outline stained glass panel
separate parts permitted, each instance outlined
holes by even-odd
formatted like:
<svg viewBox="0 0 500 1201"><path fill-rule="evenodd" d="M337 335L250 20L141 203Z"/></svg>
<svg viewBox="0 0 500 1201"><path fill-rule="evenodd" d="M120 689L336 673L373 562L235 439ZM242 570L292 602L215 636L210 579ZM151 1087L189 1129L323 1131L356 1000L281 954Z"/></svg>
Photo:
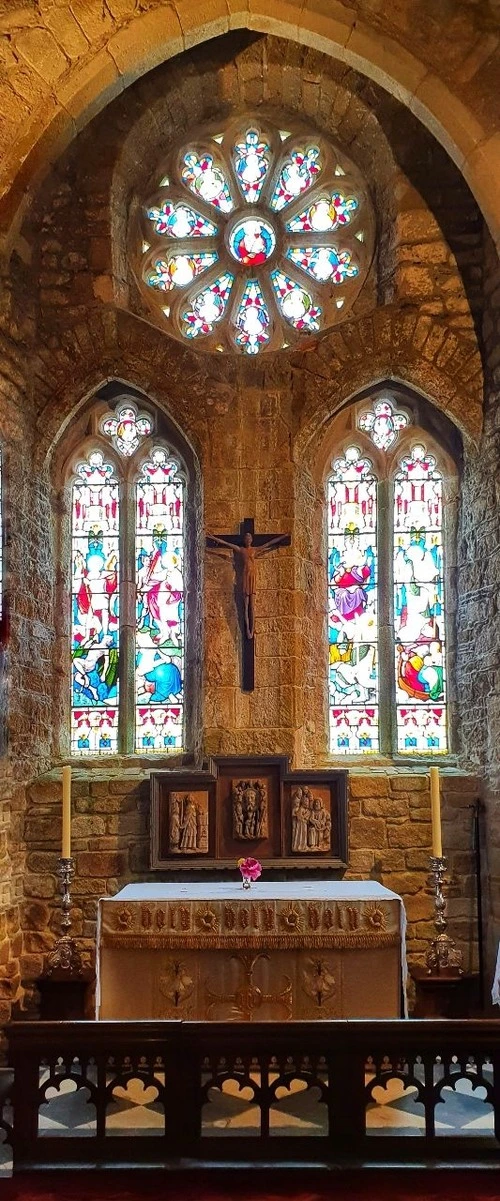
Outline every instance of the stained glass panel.
<svg viewBox="0 0 500 1201"><path fill-rule="evenodd" d="M370 411L358 416L358 427L369 434L375 446L380 450L387 451L396 441L399 431L409 425L409 416L403 412L395 411L391 402L387 400L382 400L374 403Z"/></svg>
<svg viewBox="0 0 500 1201"><path fill-rule="evenodd" d="M310 294L295 281L278 269L271 273L271 278L281 311L286 320L298 330L309 331L314 331L320 328L321 307L314 305Z"/></svg>
<svg viewBox="0 0 500 1201"><path fill-rule="evenodd" d="M276 243L276 236L273 228L270 223L261 219L247 218L234 225L229 237L229 248L233 257L239 262L254 267L264 263L273 253Z"/></svg>
<svg viewBox="0 0 500 1201"><path fill-rule="evenodd" d="M346 197L337 192L318 197L304 210L287 221L286 230L293 232L328 232L350 223L352 214L358 209L358 201L353 197Z"/></svg>
<svg viewBox="0 0 500 1201"><path fill-rule="evenodd" d="M116 448L125 457L131 456L137 448L141 439L150 435L153 427L150 418L144 414L138 415L135 406L128 404L121 406L114 417L105 418L101 424L101 429L104 435L111 438Z"/></svg>
<svg viewBox="0 0 500 1201"><path fill-rule="evenodd" d="M237 333L235 338L236 344L245 350L249 354L256 354L259 350L269 339L269 312L261 289L257 280L250 280L246 285L236 318Z"/></svg>
<svg viewBox="0 0 500 1201"><path fill-rule="evenodd" d="M394 621L398 750L409 753L441 753L447 751L444 598L444 571L442 517L442 477L436 467L436 459L418 444L401 462L394 483Z"/></svg>
<svg viewBox="0 0 500 1201"><path fill-rule="evenodd" d="M200 253L171 255L168 259L156 259L153 264L152 270L146 273L145 278L148 285L166 291L187 286L199 275L205 271L217 261L218 257L217 252L204 252Z"/></svg>
<svg viewBox="0 0 500 1201"><path fill-rule="evenodd" d="M297 148L291 151L290 155L286 158L273 191L270 203L270 207L275 211L280 211L305 191L312 186L322 168L321 157L319 147L312 145L305 148Z"/></svg>
<svg viewBox="0 0 500 1201"><path fill-rule="evenodd" d="M184 336L191 338L212 333L216 323L220 321L226 308L234 280L234 276L228 272L222 275L194 297L191 308L183 312Z"/></svg>
<svg viewBox="0 0 500 1201"><path fill-rule="evenodd" d="M377 503L376 482L370 461L362 456L358 448L352 445L345 452L344 457L336 461L328 485L328 581L330 751L340 754L377 752L379 748L378 725L377 540Z"/></svg>
<svg viewBox="0 0 500 1201"><path fill-rule="evenodd" d="M244 142L236 142L234 149L234 163L239 185L247 203L253 204L258 201L269 167L271 155L270 146L266 141L261 139L257 129L249 129L246 133Z"/></svg>
<svg viewBox="0 0 500 1201"><path fill-rule="evenodd" d="M348 250L338 251L332 247L294 247L287 250L286 257L312 277L319 282L330 281L337 284L343 283L346 278L353 278L358 275L359 269Z"/></svg>
<svg viewBox="0 0 500 1201"><path fill-rule="evenodd" d="M148 218L153 224L156 233L179 239L193 237L208 237L217 235L218 230L217 226L195 211L191 206L184 203L165 200L161 205L152 207L146 210Z"/></svg>
<svg viewBox="0 0 500 1201"><path fill-rule="evenodd" d="M137 595L136 660L136 751L165 750L182 746L185 625L184 620L184 485L178 474L178 465L163 447L157 447L143 467L136 488L136 591Z"/></svg>
<svg viewBox="0 0 500 1201"><path fill-rule="evenodd" d="M86 461L78 465L72 491L72 720L71 740L72 751L77 754L109 752L117 751L118 677L119 647L119 488L111 464L105 461L100 451L93 451Z"/></svg>
<svg viewBox="0 0 500 1201"><path fill-rule="evenodd" d="M227 181L220 166L214 163L213 156L208 153L203 153L199 156L195 151L190 151L183 156L182 180L193 193L225 214L233 210L233 202Z"/></svg>

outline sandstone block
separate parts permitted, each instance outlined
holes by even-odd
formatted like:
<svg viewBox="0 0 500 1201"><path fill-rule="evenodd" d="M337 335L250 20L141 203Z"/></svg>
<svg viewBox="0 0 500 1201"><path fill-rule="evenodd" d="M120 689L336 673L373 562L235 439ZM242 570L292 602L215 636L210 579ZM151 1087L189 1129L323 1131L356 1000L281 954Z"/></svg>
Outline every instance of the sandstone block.
<svg viewBox="0 0 500 1201"><path fill-rule="evenodd" d="M120 852L105 851L105 852L93 851L95 852L82 852L78 855L77 870L77 875L88 877L95 877L122 876L126 869L126 857L124 853Z"/></svg>
<svg viewBox="0 0 500 1201"><path fill-rule="evenodd" d="M387 846L388 836L387 838L388 829L386 823L382 819L361 817L359 818L353 818L350 824L350 840L353 848L367 848L380 849ZM391 845L405 845L396 843Z"/></svg>
<svg viewBox="0 0 500 1201"><path fill-rule="evenodd" d="M395 847L408 848L411 844L428 848L430 854L431 836L430 820L427 824L419 823L411 823L411 829L406 823L401 826L393 826L389 825L387 833L389 847Z"/></svg>
<svg viewBox="0 0 500 1201"><path fill-rule="evenodd" d="M388 777L380 776L359 776L351 774L349 780L349 789L351 797L363 798L386 797L389 793Z"/></svg>
<svg viewBox="0 0 500 1201"><path fill-rule="evenodd" d="M387 797L366 797L362 803L362 809L364 814L370 817L401 818L409 819L409 809L408 798L401 796L389 796Z"/></svg>
<svg viewBox="0 0 500 1201"><path fill-rule="evenodd" d="M390 787L392 792L405 792L411 795L413 793L428 790L429 784L427 775L404 775L390 776Z"/></svg>
<svg viewBox="0 0 500 1201"><path fill-rule="evenodd" d="M405 904L408 920L411 922L428 921L432 921L433 917L433 900L430 895L422 890L413 895L408 895L405 900Z"/></svg>
<svg viewBox="0 0 500 1201"><path fill-rule="evenodd" d="M43 930L47 927L50 913L49 906L41 901L32 900L24 902L22 909L23 927L33 930Z"/></svg>
<svg viewBox="0 0 500 1201"><path fill-rule="evenodd" d="M24 887L25 895L29 897L42 898L50 898L55 895L57 886L55 877L44 874L27 873L24 878Z"/></svg>

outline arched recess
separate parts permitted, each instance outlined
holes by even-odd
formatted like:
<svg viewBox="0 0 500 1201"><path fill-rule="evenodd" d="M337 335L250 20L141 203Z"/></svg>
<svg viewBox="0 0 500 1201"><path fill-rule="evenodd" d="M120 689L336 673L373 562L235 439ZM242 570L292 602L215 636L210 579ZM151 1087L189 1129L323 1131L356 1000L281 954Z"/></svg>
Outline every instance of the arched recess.
<svg viewBox="0 0 500 1201"><path fill-rule="evenodd" d="M458 750L455 678L456 658L455 618L457 602L455 573L460 474L464 447L459 430L433 402L399 381L385 380L351 394L309 442L302 477L297 490L297 527L301 532L302 585L308 590L307 613L303 642L305 691L304 754L308 753L309 732L317 745L317 730L322 730L326 756L363 755L363 750L336 751L327 733L326 698L331 692L332 671L347 664L342 683L355 697L358 686L351 643L355 641L353 613L339 614L336 631L345 641L332 659L328 648L339 641L332 637L333 588L328 591L329 555L341 549L342 537L332 539L328 518L328 481L351 447L368 463L368 478L374 480L370 495L379 515L373 523L372 561L375 569L365 576L369 587L378 581L378 599L372 615L372 676L376 685L366 682L365 706L373 708L379 742L368 728L363 731L367 755L377 754L379 762L408 760L397 726L404 700L398 681L396 601L394 561L398 542L394 505L393 485L402 461L422 444L436 458L438 474L442 477L444 522L446 622L439 631L439 639L446 644L448 739L440 741L439 754L453 755ZM367 432L358 427L359 412L371 411L376 400L388 397L396 411L402 410L407 418L389 451L376 446ZM425 761L432 752L431 729L426 751L421 737L416 750L408 739L407 754ZM370 607L361 572L359 579L359 609L369 625ZM418 637L436 643L436 614L429 609L429 621ZM350 512L344 523L351 522L354 542L363 529ZM352 510L361 513L361 497L355 496ZM442 614L442 594L439 601L439 622ZM345 597L354 596L354 583ZM366 567L363 551L361 568ZM370 640L363 634L364 645Z"/></svg>
<svg viewBox="0 0 500 1201"><path fill-rule="evenodd" d="M249 0L246 8L216 0L211 9L211 20L206 22L206 14L193 0L178 10L162 5L116 25L110 17L108 25L91 22L86 39L81 39L82 53L77 50L72 67L63 48L47 30L51 50L47 58L50 91L31 114L27 106L12 105L14 114L21 109L18 138L14 127L7 138L0 184L0 216L7 234L18 228L24 206L35 184L69 144L76 133L118 93L145 72L191 46L223 34L231 28L268 32L317 48L363 72L408 106L437 138L463 172L497 243L500 237L497 179L500 154L500 135L487 127L481 108L464 104L445 79L445 53L441 75L438 63L413 54L395 35L388 16L378 29L359 19L357 12L336 4L318 12L314 0L299 10L295 4L282 2L278 16L263 14L258 0ZM25 60L30 66L41 59L31 44L32 30L24 32ZM463 45L463 61L468 59L470 44Z"/></svg>
<svg viewBox="0 0 500 1201"><path fill-rule="evenodd" d="M151 458L159 453L175 464L174 479L180 481L166 500L183 495L184 520L177 523L183 543L184 569L184 595L175 598L183 603L184 638L179 666L182 674L183 738L174 745L166 726L155 741L153 762L158 765L164 753L170 763L185 757L198 761L201 735L201 671L202 655L200 530L201 526L201 484L197 456L178 426L137 387L114 379L91 391L68 420L50 455L49 471L59 519L54 549L58 566L55 605L57 684L54 706L54 754L63 756L74 753L85 766L89 755L100 753L100 744L77 742L78 722L74 722L74 747L70 747L70 656L72 620L79 588L71 580L76 554L82 567L80 588L86 589L85 549L90 540L88 522L80 537L74 526L75 502L74 485L88 480L79 470L96 454L111 467L110 478L116 481L113 497L104 498L102 505L118 505L112 551L117 562L106 564L106 592L117 592L106 607L106 626L114 625L116 636L111 639L115 673L119 640L120 668L114 691L120 691L108 708L116 707L116 739L109 743L112 716L105 714L106 740L102 740L102 753L149 756L152 739L133 737L133 727L141 712L144 725L154 727L166 717L162 707L147 713L136 689L137 670L146 642L153 652L149 658L178 663L165 649L165 631L151 629L153 619L143 602L141 617L135 599L137 560L144 556L143 576L145 580L148 566L164 555L165 491L162 478L157 486L150 472ZM138 442L132 454L119 448L120 416L127 405L147 419L143 448ZM141 490L136 491L141 478L152 479L150 533L141 539L139 518ZM91 677L84 660L83 670L77 671L79 701L72 708L84 709L86 695L97 706L99 681ZM143 669L142 691L159 700L158 685L144 686L152 680L153 663ZM89 635L88 646L95 644L90 669L94 668L99 639ZM81 627L75 645L87 646ZM164 708L175 708L175 702L164 697ZM106 662L100 673L102 679L111 666ZM81 608L84 613L89 601L84 595ZM110 418L111 430L104 427L104 419ZM102 545L96 548L102 558ZM75 668L82 666L76 657ZM140 592L140 571L137 580Z"/></svg>

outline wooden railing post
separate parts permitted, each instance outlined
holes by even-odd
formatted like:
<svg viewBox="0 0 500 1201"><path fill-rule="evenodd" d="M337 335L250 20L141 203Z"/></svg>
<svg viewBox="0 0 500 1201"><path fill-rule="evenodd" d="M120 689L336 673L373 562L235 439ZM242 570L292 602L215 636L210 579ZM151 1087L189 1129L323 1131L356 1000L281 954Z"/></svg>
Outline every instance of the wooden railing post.
<svg viewBox="0 0 500 1201"><path fill-rule="evenodd" d="M29 1037L30 1032L13 1024L9 1029L10 1060L14 1070L13 1103L13 1166L14 1172L31 1167L36 1163L36 1150L38 1134L39 1096L39 1070L43 1044L36 1037L36 1029L32 1030L34 1037Z"/></svg>

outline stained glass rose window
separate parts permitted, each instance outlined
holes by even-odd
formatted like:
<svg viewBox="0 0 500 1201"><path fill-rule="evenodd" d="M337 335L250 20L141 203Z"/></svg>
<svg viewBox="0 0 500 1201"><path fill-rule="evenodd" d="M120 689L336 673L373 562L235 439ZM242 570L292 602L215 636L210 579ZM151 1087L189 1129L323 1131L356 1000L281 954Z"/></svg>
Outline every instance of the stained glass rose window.
<svg viewBox="0 0 500 1201"><path fill-rule="evenodd" d="M367 190L359 171L334 144L301 128L292 133L256 117L203 131L190 144L174 148L166 162L156 192L141 206L139 238L141 250L138 280L147 305L157 311L170 334L208 351L232 350L251 355L296 345L305 335L320 334L344 319L365 281L373 253L374 217Z"/></svg>

